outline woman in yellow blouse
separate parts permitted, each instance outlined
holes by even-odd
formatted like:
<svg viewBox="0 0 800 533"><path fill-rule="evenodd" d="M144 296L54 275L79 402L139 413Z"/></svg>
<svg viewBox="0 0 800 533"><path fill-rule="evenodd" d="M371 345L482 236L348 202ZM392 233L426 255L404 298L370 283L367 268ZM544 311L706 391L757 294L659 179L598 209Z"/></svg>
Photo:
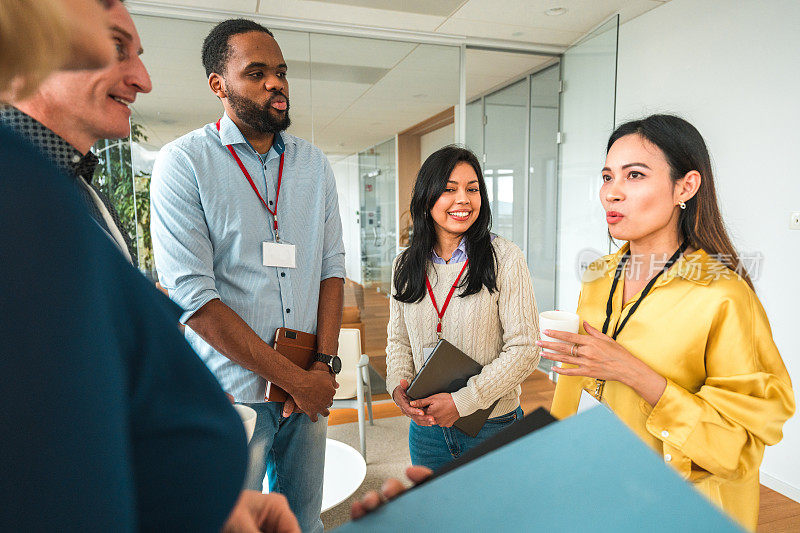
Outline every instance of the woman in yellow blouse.
<svg viewBox="0 0 800 533"><path fill-rule="evenodd" d="M621 125L610 137L600 193L611 237L628 242L620 250L593 263L585 273L577 312L583 320L580 335L551 331L542 332L566 343L540 342L540 346L553 352L542 356L566 364L553 370L560 374L551 413L560 418L576 413L583 390L598 398L695 487L747 528L756 529L759 505L759 469L765 447L781 440L783 423L794 413L795 405L790 379L772 337L768 319L753 289L753 285L727 235L718 208L708 151L700 133L687 121L670 115L656 115Z"/></svg>

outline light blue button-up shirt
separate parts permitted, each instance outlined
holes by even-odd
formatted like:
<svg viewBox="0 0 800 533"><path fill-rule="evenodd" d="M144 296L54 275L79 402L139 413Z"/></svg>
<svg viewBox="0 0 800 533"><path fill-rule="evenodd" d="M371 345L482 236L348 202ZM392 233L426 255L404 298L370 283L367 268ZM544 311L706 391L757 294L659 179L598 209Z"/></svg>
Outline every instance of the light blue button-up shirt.
<svg viewBox="0 0 800 533"><path fill-rule="evenodd" d="M151 234L159 279L173 300L183 307L182 323L210 300L217 298L230 307L266 342L272 346L276 329L282 326L316 334L320 281L333 277L345 277L344 249L334 176L328 160L319 149L304 140L284 132L277 136L265 158L260 157L229 118L224 116L217 131L215 124L209 124L163 146L154 167L151 184ZM265 380L219 353L187 327L186 338L228 392L241 402L264 402ZM250 174L261 195L274 211L280 154L284 153L284 166L278 207L279 241L296 245L296 269L263 266L262 242L274 242L273 219L259 199L225 145L232 145Z"/></svg>
<svg viewBox="0 0 800 533"><path fill-rule="evenodd" d="M466 244L466 240L463 236L458 246L454 251L449 261L446 261L437 254L435 250L432 251L432 262L435 264L448 264L448 262L452 264L461 263L467 261Z"/></svg>
<svg viewBox="0 0 800 533"><path fill-rule="evenodd" d="M455 264L464 262L467 260L466 243L466 239L462 237L461 241L452 255L450 260L446 261L437 254L435 250L432 250L432 255L431 259L434 264ZM490 235L490 242L493 242L497 235L492 233Z"/></svg>

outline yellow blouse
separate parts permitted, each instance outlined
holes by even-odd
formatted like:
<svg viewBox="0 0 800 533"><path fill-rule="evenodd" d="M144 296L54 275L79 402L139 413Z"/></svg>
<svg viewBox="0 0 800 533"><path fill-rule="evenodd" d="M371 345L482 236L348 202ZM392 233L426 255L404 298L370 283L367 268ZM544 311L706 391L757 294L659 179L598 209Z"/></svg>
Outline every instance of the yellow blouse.
<svg viewBox="0 0 800 533"><path fill-rule="evenodd" d="M789 376L773 339L767 317L757 297L744 280L701 250L680 258L669 271L662 275L618 336L617 341L634 355L667 379L667 388L653 408L632 389L618 382L606 382L602 399L628 426L699 490L747 528L756 530L759 506L759 470L765 446L776 444L782 437L782 426L796 408ZM595 261L585 273L577 312L583 320L602 331L610 288L617 265L627 249L627 245L618 252ZM552 408L553 415L561 419L577 412L581 389L594 391L595 379L575 376L559 376ZM639 296L622 306L624 275L614 295L609 334Z"/></svg>

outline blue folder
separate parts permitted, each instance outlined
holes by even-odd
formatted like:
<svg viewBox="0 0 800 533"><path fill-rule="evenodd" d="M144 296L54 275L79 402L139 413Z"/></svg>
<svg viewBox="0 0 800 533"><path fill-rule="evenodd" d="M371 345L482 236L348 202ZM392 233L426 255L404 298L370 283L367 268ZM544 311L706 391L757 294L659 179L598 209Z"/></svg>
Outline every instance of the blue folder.
<svg viewBox="0 0 800 533"><path fill-rule="evenodd" d="M363 518L346 524L336 530L341 533L370 532L416 532L485 531L496 533L503 531L673 532L738 532L742 530L730 519L698 493L635 435L609 410L599 407L547 426L510 443L402 495Z"/></svg>

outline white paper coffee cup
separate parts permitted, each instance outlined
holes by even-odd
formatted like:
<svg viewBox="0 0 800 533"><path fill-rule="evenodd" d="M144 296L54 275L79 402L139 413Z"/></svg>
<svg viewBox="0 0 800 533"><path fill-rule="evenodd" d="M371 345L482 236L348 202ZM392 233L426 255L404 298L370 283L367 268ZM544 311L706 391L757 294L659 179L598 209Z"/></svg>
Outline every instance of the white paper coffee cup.
<svg viewBox="0 0 800 533"><path fill-rule="evenodd" d="M579 315L570 312L554 310L540 313L539 318L540 337L542 341L551 342L564 342L550 337L544 334L544 330L555 330L578 334L580 319ZM547 353L555 353L551 350L543 350ZM561 366L561 362L555 362L556 366Z"/></svg>

